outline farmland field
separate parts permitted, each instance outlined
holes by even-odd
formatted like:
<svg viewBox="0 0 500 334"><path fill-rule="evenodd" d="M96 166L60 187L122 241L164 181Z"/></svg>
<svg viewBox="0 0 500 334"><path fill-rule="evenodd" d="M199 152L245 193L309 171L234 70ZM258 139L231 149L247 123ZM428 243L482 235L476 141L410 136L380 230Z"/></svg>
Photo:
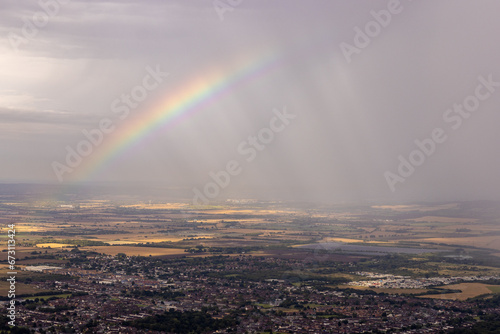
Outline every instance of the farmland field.
<svg viewBox="0 0 500 334"><path fill-rule="evenodd" d="M82 247L81 250L93 251L109 255L116 255L120 253L124 253L128 256L153 256L174 255L185 254L184 249L176 248L168 248L146 247L122 246L96 246L94 247Z"/></svg>
<svg viewBox="0 0 500 334"><path fill-rule="evenodd" d="M39 293L47 290L41 290L34 287L34 286L21 283L16 283L16 295L30 294ZM3 281L0 281L0 295L5 296L7 296L9 289L9 282L5 281L1 280Z"/></svg>
<svg viewBox="0 0 500 334"><path fill-rule="evenodd" d="M43 243L39 244L36 244L36 247L43 248L61 248L68 247L72 247L74 246L69 244L55 243Z"/></svg>
<svg viewBox="0 0 500 334"><path fill-rule="evenodd" d="M470 298L476 297L480 295L492 293L492 289L496 290L500 289L500 286L491 286L481 283L462 283L460 284L448 285L441 287L443 288L457 290L462 290L458 293L450 293L431 295L427 295L421 296L424 298L442 299L463 300Z"/></svg>
<svg viewBox="0 0 500 334"><path fill-rule="evenodd" d="M419 241L425 242L440 243L455 245L468 246L486 248L497 250L500 250L500 236L473 236L469 237L463 237L459 238L460 237L441 238L443 237L419 239Z"/></svg>

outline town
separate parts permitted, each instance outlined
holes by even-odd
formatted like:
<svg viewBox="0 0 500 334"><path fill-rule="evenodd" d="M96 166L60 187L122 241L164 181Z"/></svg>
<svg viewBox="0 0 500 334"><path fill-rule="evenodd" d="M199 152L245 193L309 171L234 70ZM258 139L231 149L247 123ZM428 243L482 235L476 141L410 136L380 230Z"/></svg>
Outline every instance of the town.
<svg viewBox="0 0 500 334"><path fill-rule="evenodd" d="M480 300L473 302L431 299L359 290L334 288L335 281L321 280L307 274L316 266L333 265L327 257L317 264L301 259L288 259L276 257L258 257L249 255L169 258L131 257L123 255L109 256L80 251L76 249L60 253L68 263L66 267L36 266L25 268L37 274L32 277L31 284L51 293L19 298L19 325L38 333L143 333L166 332L162 330L155 331L153 317L166 313L179 314L197 312L224 325L214 329L219 333L254 333L269 332L294 333L369 333L379 331L409 333L435 332L453 329L457 324L462 328L474 325L473 317L488 313L500 314L500 307L484 308ZM353 261L336 264L337 270L349 270L357 265ZM476 280L493 280L499 277L483 277ZM378 275L390 280L399 279L388 275ZM47 280L47 275L54 275L58 280ZM182 333L181 329L173 329L169 332ZM358 273L369 277L376 274ZM434 283L444 283L435 278ZM365 281L369 286L373 281Z"/></svg>
<svg viewBox="0 0 500 334"><path fill-rule="evenodd" d="M488 215L473 222L458 217L476 210L471 204L440 204L401 212L392 208L369 206L303 207L299 204L245 200L233 200L214 207L194 207L185 203L163 203L156 201L118 204L107 200L84 199L68 203L26 203L21 198L16 202L0 203L6 236L9 224L15 222L15 265L8 263L6 246L0 265L4 274L15 268L15 299L8 298L9 283L0 286L4 291L0 299L4 309L0 331L22 333L348 333L455 333L493 324L500 311L500 259L495 248L487 249L469 245L470 240L479 240L477 234L483 232L485 241L494 227ZM7 317L12 299L15 305L15 324ZM435 214L450 215L446 221ZM434 241L429 236L441 237Z"/></svg>

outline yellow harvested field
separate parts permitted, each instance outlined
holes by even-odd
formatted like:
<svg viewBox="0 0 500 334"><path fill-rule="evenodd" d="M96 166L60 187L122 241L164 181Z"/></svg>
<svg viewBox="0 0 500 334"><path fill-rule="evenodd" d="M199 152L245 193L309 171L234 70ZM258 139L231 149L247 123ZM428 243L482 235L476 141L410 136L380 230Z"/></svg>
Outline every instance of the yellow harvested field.
<svg viewBox="0 0 500 334"><path fill-rule="evenodd" d="M461 284L447 285L441 288L461 290L463 292L457 293L442 294L430 295L425 295L421 298L445 299L458 300L464 300L484 294L490 294L491 291L486 284L478 283L459 283Z"/></svg>
<svg viewBox="0 0 500 334"><path fill-rule="evenodd" d="M122 205L122 207L129 208L148 209L152 209L156 210L160 209L169 210L176 210L185 209L189 208L190 204L184 203L154 203L150 204L146 203L139 203L141 204L126 205Z"/></svg>
<svg viewBox="0 0 500 334"><path fill-rule="evenodd" d="M131 244L135 244L139 243L137 241L125 240L121 240L117 241L104 241L107 243L111 245L124 245Z"/></svg>
<svg viewBox="0 0 500 334"><path fill-rule="evenodd" d="M366 244L373 243L379 244L386 243L390 243L392 242L382 241L369 241L360 239L342 238L332 238L328 237L323 239L322 238L321 242L334 242L353 243L362 243Z"/></svg>
<svg viewBox="0 0 500 334"><path fill-rule="evenodd" d="M47 227L43 226L35 226L31 225L23 224L16 223L15 226L16 233L21 232L32 232L45 231L49 230ZM2 226L2 230L8 230L9 228L5 225L3 228ZM50 229L52 230L56 229L54 228Z"/></svg>
<svg viewBox="0 0 500 334"><path fill-rule="evenodd" d="M37 244L36 247L43 248L61 248L67 247L71 247L75 246L70 244L54 243L40 243L42 244Z"/></svg>
<svg viewBox="0 0 500 334"><path fill-rule="evenodd" d="M116 255L119 253L124 253L129 256L157 256L166 255L189 254L185 252L184 253L184 249L176 248L167 248L147 247L125 246L90 246L88 247L81 247L80 250L94 251L99 253L103 253L109 255Z"/></svg>

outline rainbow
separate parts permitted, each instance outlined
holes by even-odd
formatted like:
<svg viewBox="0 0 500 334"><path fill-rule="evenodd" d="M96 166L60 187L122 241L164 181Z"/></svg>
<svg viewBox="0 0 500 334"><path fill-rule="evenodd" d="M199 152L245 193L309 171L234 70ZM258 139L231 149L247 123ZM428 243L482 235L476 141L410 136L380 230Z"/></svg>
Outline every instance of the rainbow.
<svg viewBox="0 0 500 334"><path fill-rule="evenodd" d="M134 116L134 109L126 119L113 123L116 127L112 133L105 136L104 140L88 157L84 157L82 164L76 168L71 177L75 182L82 182L90 179L113 163L119 157L146 138L159 131L164 131L168 126L172 126L188 116L203 109L206 105L230 91L236 86L256 78L274 68L278 63L279 58L276 53L269 53L261 57L247 59L228 69L224 67L209 70L180 86L176 91L166 91L166 98L162 99L153 107L146 111L140 111Z"/></svg>

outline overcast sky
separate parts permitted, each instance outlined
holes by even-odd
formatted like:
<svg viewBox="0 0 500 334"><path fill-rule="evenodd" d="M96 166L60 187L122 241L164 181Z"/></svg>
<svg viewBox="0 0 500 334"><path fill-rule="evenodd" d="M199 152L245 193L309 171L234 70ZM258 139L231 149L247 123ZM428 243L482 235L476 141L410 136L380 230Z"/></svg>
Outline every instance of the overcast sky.
<svg viewBox="0 0 500 334"><path fill-rule="evenodd" d="M496 1L393 1L203 0L32 1L0 0L0 155L0 181L72 182L83 181L151 182L199 189L208 198L205 188L212 179L209 172L225 171L229 162L236 161L237 167L218 197L254 194L266 197L273 194L312 200L374 199L383 200L426 200L499 199L500 191L500 130L500 46L498 42L500 2ZM137 138L103 167L88 175L82 168L99 164L113 140L128 133L141 118L146 119L158 103L190 98L183 95L195 83L208 88L216 78L229 84L217 94L204 97L168 124ZM102 119L109 119L114 129L75 167L67 166L67 147L75 149L86 138L81 130L97 130ZM114 101L133 92L142 97L123 120L112 106ZM158 69L167 73L156 82L149 72ZM465 103L472 112L447 110ZM415 140L427 142L426 151L418 148ZM401 157L412 166L400 167ZM258 136L253 145L248 137ZM125 101L114 105L124 107Z"/></svg>

